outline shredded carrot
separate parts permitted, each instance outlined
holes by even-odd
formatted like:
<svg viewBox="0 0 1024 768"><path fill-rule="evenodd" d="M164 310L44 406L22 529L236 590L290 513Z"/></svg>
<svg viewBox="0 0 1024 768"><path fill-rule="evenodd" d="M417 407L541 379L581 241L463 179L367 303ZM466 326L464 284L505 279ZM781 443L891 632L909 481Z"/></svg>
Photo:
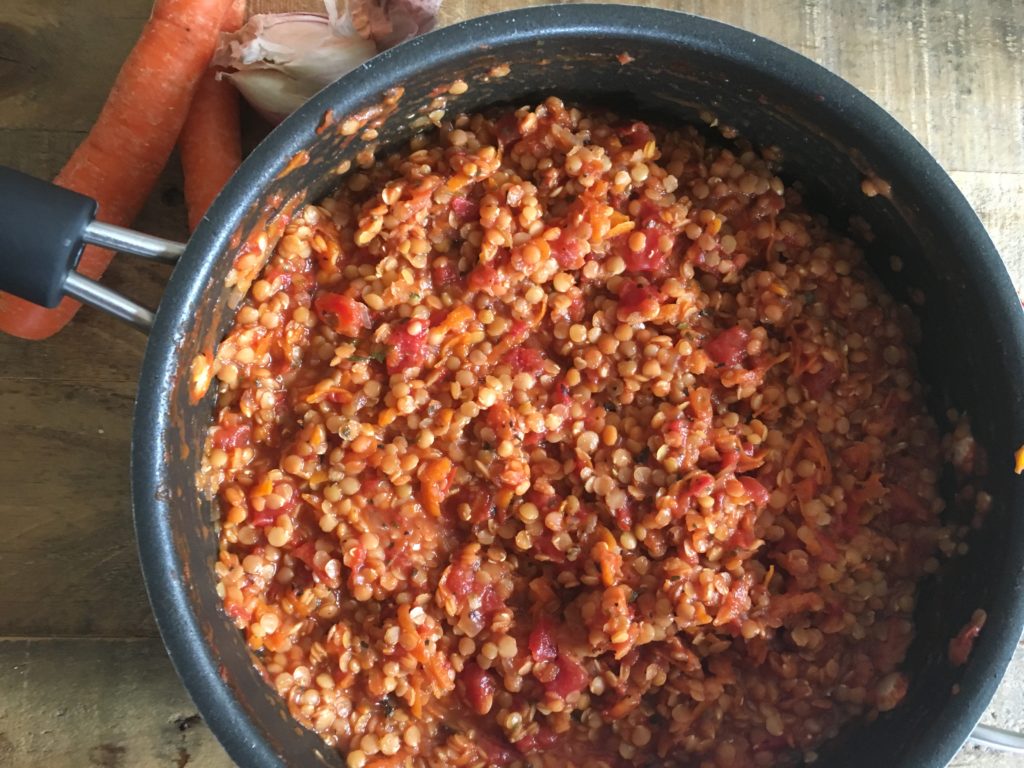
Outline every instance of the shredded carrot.
<svg viewBox="0 0 1024 768"><path fill-rule="evenodd" d="M94 198L99 205L98 219L121 226L130 224L142 207L159 176L175 144L199 80L209 65L222 19L231 0L156 0L150 17L118 75L94 127L55 179L56 184ZM44 339L59 331L74 315L80 303L66 298L54 309L45 309L8 294L0 294L0 330L25 339ZM99 279L112 257L111 251L89 246L83 254L77 270L90 279Z"/></svg>
<svg viewBox="0 0 1024 768"><path fill-rule="evenodd" d="M241 163L241 152L238 92L229 82L218 80L215 71L209 69L202 78L194 96L178 142L184 178L184 190L190 231L194 230L218 194ZM244 23L246 0L235 0L222 20L221 29L226 32L234 32Z"/></svg>
<svg viewBox="0 0 1024 768"><path fill-rule="evenodd" d="M816 433L810 429L805 428L797 434L786 453L783 464L784 468L793 469L802 454L804 448L808 448L808 459L813 462L818 469L816 480L819 486L826 487L830 486L832 482L832 469L827 450Z"/></svg>

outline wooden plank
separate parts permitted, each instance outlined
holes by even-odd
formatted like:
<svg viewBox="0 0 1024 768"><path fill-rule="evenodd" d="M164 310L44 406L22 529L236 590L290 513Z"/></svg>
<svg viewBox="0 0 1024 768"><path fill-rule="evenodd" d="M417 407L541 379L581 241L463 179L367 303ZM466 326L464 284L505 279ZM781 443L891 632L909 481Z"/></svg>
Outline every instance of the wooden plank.
<svg viewBox="0 0 1024 768"><path fill-rule="evenodd" d="M964 171L951 172L951 177L977 212L1003 259L1019 290L1024 287L1024 174L998 173L984 173Z"/></svg>
<svg viewBox="0 0 1024 768"><path fill-rule="evenodd" d="M46 382L13 379L3 382L4 397L0 398L0 445L17 446L0 460L0 487L6 489L0 507L5 534L0 540L0 620L4 635L57 635L154 636L156 632L138 570L129 499L130 418L135 382L96 384L88 381Z"/></svg>
<svg viewBox="0 0 1024 768"><path fill-rule="evenodd" d="M187 768L228 768L233 764L202 721L177 678L158 640L129 641L80 640L0 640L0 768Z"/></svg>

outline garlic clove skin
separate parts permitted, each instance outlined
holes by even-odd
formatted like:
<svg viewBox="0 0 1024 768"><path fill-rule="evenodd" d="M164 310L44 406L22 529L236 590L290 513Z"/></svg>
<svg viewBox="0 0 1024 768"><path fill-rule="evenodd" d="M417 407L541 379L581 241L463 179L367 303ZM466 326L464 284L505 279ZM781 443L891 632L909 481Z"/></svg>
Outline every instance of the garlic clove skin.
<svg viewBox="0 0 1024 768"><path fill-rule="evenodd" d="M229 79L255 109L272 122L277 123L321 89L383 50L433 28L441 0L348 0L344 13L339 14L337 0L324 0L326 15L302 12L254 15L237 32L222 35L211 65L222 70L219 76Z"/></svg>
<svg viewBox="0 0 1024 768"><path fill-rule="evenodd" d="M442 0L349 0L347 9L353 25L362 37L375 40L380 50L385 50L415 36L431 30L435 25Z"/></svg>
<svg viewBox="0 0 1024 768"><path fill-rule="evenodd" d="M229 80L238 90L246 101L267 121L276 125L315 94L321 88L312 83L300 81L274 69L251 69L247 70L220 74L219 77Z"/></svg>
<svg viewBox="0 0 1024 768"><path fill-rule="evenodd" d="M327 16L308 13L283 13L254 15L238 32L223 35L213 60L213 65L228 70L225 74L254 108L273 122L278 122L318 91L376 54L377 48L374 42L360 37L345 19L331 19Z"/></svg>

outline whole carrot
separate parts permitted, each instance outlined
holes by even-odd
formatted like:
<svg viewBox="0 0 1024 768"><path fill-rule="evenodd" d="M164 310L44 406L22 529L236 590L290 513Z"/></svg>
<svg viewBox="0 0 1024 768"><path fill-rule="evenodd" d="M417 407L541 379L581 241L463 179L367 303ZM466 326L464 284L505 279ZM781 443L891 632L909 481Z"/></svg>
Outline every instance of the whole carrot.
<svg viewBox="0 0 1024 768"><path fill-rule="evenodd" d="M208 70L201 80L194 97L178 142L184 178L184 190L190 231L194 230L212 202L241 162L238 92L229 82L217 79L214 71ZM238 29L245 20L245 0L235 0L220 25L223 31L232 32Z"/></svg>
<svg viewBox="0 0 1024 768"><path fill-rule="evenodd" d="M155 184L177 140L199 80L209 65L222 19L232 0L156 0L150 19L122 67L93 128L55 179L57 184L94 198L99 204L99 219L112 224L129 225L138 213ZM45 309L0 292L0 330L27 339L44 339L58 332L71 318L81 305L66 298L54 309ZM88 246L83 254L77 270L95 280L101 276L113 254L106 250Z"/></svg>

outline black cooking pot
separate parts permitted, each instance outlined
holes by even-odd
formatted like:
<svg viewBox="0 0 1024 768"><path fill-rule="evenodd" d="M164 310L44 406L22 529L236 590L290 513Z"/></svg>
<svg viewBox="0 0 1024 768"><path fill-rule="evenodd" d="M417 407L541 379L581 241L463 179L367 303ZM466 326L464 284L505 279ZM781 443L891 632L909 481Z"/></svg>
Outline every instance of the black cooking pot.
<svg viewBox="0 0 1024 768"><path fill-rule="evenodd" d="M446 96L449 113L500 103L536 103L550 93L663 123L707 121L708 113L749 140L781 148L785 176L803 181L808 201L846 231L853 216L875 233L865 245L880 275L900 297L912 299L925 331L919 355L937 415L953 404L970 414L976 437L992 459L986 486L994 501L983 527L971 534L969 554L949 562L920 591L916 637L905 665L912 682L905 703L870 724L856 724L821 751L820 766L945 766L982 715L1016 646L1024 619L1020 594L1024 577L1024 485L1012 473L1012 453L1024 438L1024 316L1003 264L971 208L933 158L884 111L845 82L793 52L739 29L691 16L635 7L575 5L522 10L471 20L417 39L379 56L329 87L278 127L246 160L196 231L175 269L152 327L136 405L132 463L135 522L142 568L156 620L176 668L207 723L241 766L344 765L341 757L294 721L254 666L242 636L227 620L215 591L216 509L196 492L196 478L212 401L189 402L189 366L195 356L212 351L232 321L234 297L224 283L235 257L268 223L332 192L339 167L367 148L405 142L455 78L466 80L468 92ZM65 271L80 247L81 229L92 215L89 203L55 202L38 188L5 198L0 239L0 287L51 305L62 291L108 307L144 326L153 318L146 312ZM52 222L59 207L69 227L52 229L65 240L61 275L46 277L11 255L27 243L18 234L19 221L29 220L50 255L61 246L42 237L25 206L38 193ZM956 669L947 661L947 643L980 607L989 617L968 664ZM374 141L339 130L348 115L368 116L395 86L405 89L394 110L382 112ZM123 249L173 257L174 247L129 235ZM892 195L869 198L860 192L864 177L888 181ZM117 239L121 234L92 227L86 239ZM7 176L2 183L27 191L32 185ZM893 256L904 264L897 275L888 266Z"/></svg>

